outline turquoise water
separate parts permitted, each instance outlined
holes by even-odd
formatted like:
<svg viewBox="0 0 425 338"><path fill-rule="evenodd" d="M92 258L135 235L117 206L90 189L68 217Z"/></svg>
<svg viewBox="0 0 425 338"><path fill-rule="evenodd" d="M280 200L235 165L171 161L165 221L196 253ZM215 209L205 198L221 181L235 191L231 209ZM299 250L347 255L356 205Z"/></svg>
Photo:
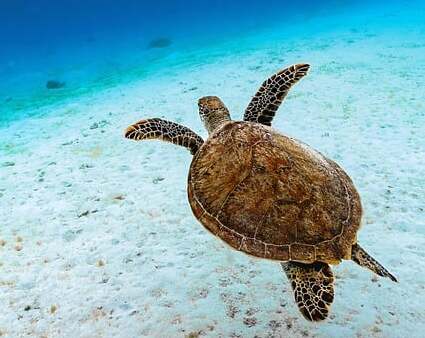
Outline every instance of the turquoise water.
<svg viewBox="0 0 425 338"><path fill-rule="evenodd" d="M30 4L25 1L8 1L0 3L0 38L2 42L0 58L0 99L2 103L1 120L11 120L25 114L25 110L46 105L136 78L140 79L150 73L164 69L174 64L187 62L191 57L175 55L196 46L210 45L228 38L247 29L264 25L268 15L272 14L272 6L277 7L277 1L266 8L262 19L255 23L249 20L260 6L248 1L244 7L237 3L230 5L220 1L206 2L202 5L195 1L186 1L182 7L178 2L162 1L148 2L124 1L118 6L112 1L91 1L87 3L76 1L57 2L45 0ZM46 90L46 82L51 79L66 82L66 86L60 90ZM168 39L170 45L163 48L150 48L150 41L162 38Z"/></svg>
<svg viewBox="0 0 425 338"><path fill-rule="evenodd" d="M30 114L34 109L126 82L167 71L172 67L184 67L189 64L207 64L213 59L230 53L237 54L249 50L260 49L262 44L272 44L286 38L295 38L284 31L292 32L295 26L298 34L309 32L315 35L325 31L332 22L338 23L337 15L346 16L353 10L361 12L369 10L367 3L330 1L323 2L307 1L301 6L288 1L268 1L267 6L257 1L218 1L158 1L152 2L122 1L118 7L114 1L92 1L88 3L77 1L56 2L44 0L33 3L19 1L1 1L0 6L0 103L0 122L10 121ZM256 37L260 32L277 26L284 36L275 37L264 35L260 42ZM45 88L49 80L64 82L65 87L54 90ZM312 20L327 17L324 27L311 26ZM167 45L154 48L149 44L158 39L165 39ZM375 3L373 11L380 7Z"/></svg>

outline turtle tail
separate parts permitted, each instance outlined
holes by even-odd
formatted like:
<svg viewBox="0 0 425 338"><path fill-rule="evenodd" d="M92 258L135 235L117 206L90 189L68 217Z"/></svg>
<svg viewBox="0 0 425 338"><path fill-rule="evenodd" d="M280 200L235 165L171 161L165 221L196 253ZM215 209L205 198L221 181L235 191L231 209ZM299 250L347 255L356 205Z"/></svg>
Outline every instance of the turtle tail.
<svg viewBox="0 0 425 338"><path fill-rule="evenodd" d="M352 247L352 254L351 259L357 264L370 270L380 276L390 278L393 282L398 282L395 276L394 276L385 268L365 251L360 245L354 244Z"/></svg>

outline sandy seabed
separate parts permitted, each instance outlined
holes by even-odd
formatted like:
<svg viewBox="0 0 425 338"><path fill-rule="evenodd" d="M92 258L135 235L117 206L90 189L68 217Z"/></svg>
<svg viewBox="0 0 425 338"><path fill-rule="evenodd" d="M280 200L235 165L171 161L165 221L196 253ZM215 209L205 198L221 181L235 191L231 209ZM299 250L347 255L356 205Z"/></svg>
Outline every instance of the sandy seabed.
<svg viewBox="0 0 425 338"><path fill-rule="evenodd" d="M423 337L425 333L425 175L425 96L425 30L363 28L354 26L347 30L274 43L233 56L230 52L210 62L177 69L39 110L39 116L14 122L0 130L0 336L8 337L346 337ZM300 62L312 63L310 74L293 88L274 120L274 128L307 143L342 165L358 187L365 211L359 240L368 251L399 278L399 284L378 278L349 261L335 267L336 295L330 319L320 324L307 323L298 313L289 285L278 264L248 257L231 249L208 233L192 216L186 194L186 182L191 156L184 148L158 142L135 143L123 138L123 129L140 118L163 117L189 126L206 138L206 132L198 119L196 101L202 95L219 95L228 106L234 119L241 119L244 109L263 79L285 66Z"/></svg>

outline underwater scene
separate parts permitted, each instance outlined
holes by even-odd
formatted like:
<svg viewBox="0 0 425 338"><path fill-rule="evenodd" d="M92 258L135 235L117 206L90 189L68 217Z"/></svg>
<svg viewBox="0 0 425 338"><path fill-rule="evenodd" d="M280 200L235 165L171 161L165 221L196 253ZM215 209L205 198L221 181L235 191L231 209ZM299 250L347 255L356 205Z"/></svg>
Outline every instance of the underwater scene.
<svg viewBox="0 0 425 338"><path fill-rule="evenodd" d="M425 337L425 2L421 0L355 1L292 1L158 0L154 1L72 0L0 0L0 337L130 337L411 337Z"/></svg>

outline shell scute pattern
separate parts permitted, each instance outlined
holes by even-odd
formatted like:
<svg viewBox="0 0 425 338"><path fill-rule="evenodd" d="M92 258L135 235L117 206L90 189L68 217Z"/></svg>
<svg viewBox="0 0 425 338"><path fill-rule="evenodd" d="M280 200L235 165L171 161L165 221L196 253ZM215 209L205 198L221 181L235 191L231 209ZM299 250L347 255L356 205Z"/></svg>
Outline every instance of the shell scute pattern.
<svg viewBox="0 0 425 338"><path fill-rule="evenodd" d="M354 230L341 241L337 241L345 229L342 220L350 219L349 201L339 198L346 193L343 182L338 180L338 172L319 154L306 152L304 148L291 139L279 134L268 127L252 123L230 122L215 134L202 147L192 163L189 178L189 198L193 210L202 209L201 221L209 230L235 248L258 257L283 260L288 259L304 262L312 262L319 258L325 261L335 262L346 256L354 239L358 224L346 224Z"/></svg>

